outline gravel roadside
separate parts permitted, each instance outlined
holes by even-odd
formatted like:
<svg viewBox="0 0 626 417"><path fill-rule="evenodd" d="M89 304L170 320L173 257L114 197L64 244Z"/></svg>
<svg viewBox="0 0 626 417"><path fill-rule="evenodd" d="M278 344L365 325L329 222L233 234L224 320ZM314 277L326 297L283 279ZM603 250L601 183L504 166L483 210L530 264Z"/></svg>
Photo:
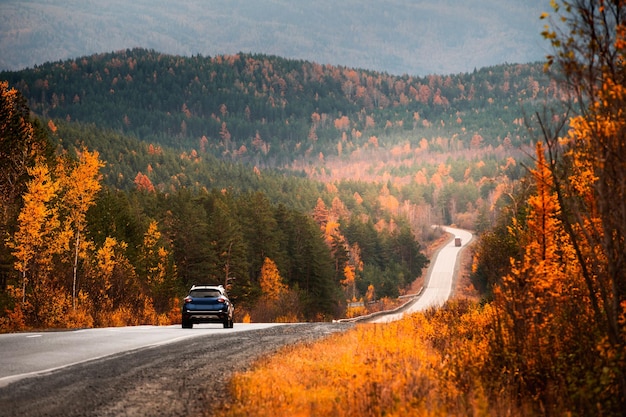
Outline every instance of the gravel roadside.
<svg viewBox="0 0 626 417"><path fill-rule="evenodd" d="M0 416L36 417L41 416L210 416L214 414L214 408L228 400L227 384L234 372L245 370L256 360L286 345L315 340L335 332L347 330L354 325L349 323L306 323L278 326L267 329L213 336L199 337L161 346L133 351L59 370L48 374L21 380L0 389Z"/></svg>

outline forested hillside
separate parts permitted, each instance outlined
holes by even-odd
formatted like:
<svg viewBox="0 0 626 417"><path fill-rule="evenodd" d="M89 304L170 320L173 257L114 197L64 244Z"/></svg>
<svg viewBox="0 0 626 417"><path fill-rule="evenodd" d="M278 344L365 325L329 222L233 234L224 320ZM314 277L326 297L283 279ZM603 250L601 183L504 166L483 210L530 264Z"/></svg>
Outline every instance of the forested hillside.
<svg viewBox="0 0 626 417"><path fill-rule="evenodd" d="M470 227L482 200L491 206L503 190L495 190L524 174L516 161L533 152L524 149L537 138L527 127L534 125L536 111L543 113L544 106L562 97L553 78L544 73L542 64L506 65L478 70L470 74L421 77L398 76L261 55L247 55L184 58L138 49L48 64L33 69L0 74L27 97L30 109L43 117L53 118L64 138L72 144L78 139L106 154L105 182L117 188L132 189L137 176L148 178L157 190L164 191L185 187L222 187L225 172L215 174L226 161L240 165L239 174L227 175L231 186L235 178L242 178L237 187L255 180L252 172L276 167L327 182L345 179L377 183L392 196L391 206L424 205L418 212L432 211L440 221L462 223L459 215L471 218L462 225ZM144 142L135 153L129 151L128 135ZM73 129L63 129L69 123Z"/></svg>
<svg viewBox="0 0 626 417"><path fill-rule="evenodd" d="M396 295L419 276L427 262L407 221L400 218L386 226L377 225L376 194L345 207L334 189L301 177L272 171L266 173L212 158L188 157L123 136L83 125L50 120L44 125L29 115L29 109L20 93L2 82L3 149L2 169L2 280L3 328L102 326L128 324L178 322L180 298L193 283L224 283L238 305L238 320L322 320L344 315L346 299L369 297L378 299ZM109 179L122 178L130 165L149 159L160 171L177 173L178 180L189 171L194 183L180 182L158 191L147 176L153 176L153 169L134 176L132 190L103 184L101 172L108 164L102 156L110 158ZM354 183L346 200L352 202L359 191L366 196L368 184Z"/></svg>
<svg viewBox="0 0 626 417"><path fill-rule="evenodd" d="M19 72L5 72L0 75L25 96L32 111L45 117L89 124L134 136L147 142L187 150L193 149L238 161L270 166L287 165L297 158L342 155L367 146L375 136L386 145L403 139L418 147L421 139L446 138L448 143L436 145L444 151L481 146L519 145L530 143L523 121L525 107L529 115L537 102L558 98L558 90L543 71L542 64L505 65L457 75L420 77L398 76L270 56L245 54L210 57L197 56L189 58L161 54L152 50L134 49L47 64Z"/></svg>
<svg viewBox="0 0 626 417"><path fill-rule="evenodd" d="M271 320L325 319L347 315L346 301L389 299L408 289L427 264L419 243L433 237L432 224L444 223L482 230L490 227L501 198L525 172L518 162L533 139L526 126L536 110L561 95L540 64L506 65L453 76L403 77L262 55L246 55L186 58L137 49L48 64L19 72L2 72L5 116L21 129L7 132L4 157L8 167L2 188L8 189L4 202L2 264L6 306L16 320L5 321L5 326L78 326L177 320L178 300L192 283L207 282L227 284L237 301L242 319ZM36 131L39 147L29 148L23 138ZM268 298L272 287L284 288L279 298ZM55 301L43 296L50 291Z"/></svg>

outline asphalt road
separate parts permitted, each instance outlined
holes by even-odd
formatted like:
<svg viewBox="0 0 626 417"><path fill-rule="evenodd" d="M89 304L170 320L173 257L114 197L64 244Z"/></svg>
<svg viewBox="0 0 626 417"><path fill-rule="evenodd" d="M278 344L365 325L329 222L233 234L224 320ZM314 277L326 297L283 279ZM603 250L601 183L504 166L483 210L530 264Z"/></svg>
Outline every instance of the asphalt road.
<svg viewBox="0 0 626 417"><path fill-rule="evenodd" d="M138 349L154 347L195 337L210 335L218 337L223 334L269 328L280 324L238 324L232 329L225 329L220 325L197 325L192 329L183 329L179 326L142 326L103 328L68 331L58 331L0 334L0 388L12 382L72 365Z"/></svg>
<svg viewBox="0 0 626 417"><path fill-rule="evenodd" d="M312 341L338 331L344 331L354 325L349 323L305 323L269 326L248 326L236 323L234 329L211 328L209 324L198 326L176 341L157 341L146 347L118 353L22 377L0 388L0 417L76 416L118 417L173 416L213 416L216 410L228 404L228 383L235 372L244 371L256 360L276 352L279 348L299 342ZM133 328L124 328L118 333L109 333L110 342L104 342L99 334L96 338L106 344L120 342L133 332ZM169 328L144 328L145 338L155 338L153 333L176 333L177 329ZM32 357L45 356L46 349L37 348ZM82 343L92 332L83 332L81 337L73 342ZM18 353L12 352L13 357L30 357L28 352ZM56 357L60 353L48 350L49 355ZM74 350L66 347L67 353Z"/></svg>
<svg viewBox="0 0 626 417"><path fill-rule="evenodd" d="M400 319L403 315L441 305L449 298L451 294L459 256L461 249L469 243L472 238L472 234L465 230L448 227L442 227L449 233L453 235L453 238L442 247L431 261L426 282L419 297L413 302L401 311L395 314L388 314L377 317L369 322L378 323L384 323ZM462 242L460 247L455 246L454 237L460 237Z"/></svg>

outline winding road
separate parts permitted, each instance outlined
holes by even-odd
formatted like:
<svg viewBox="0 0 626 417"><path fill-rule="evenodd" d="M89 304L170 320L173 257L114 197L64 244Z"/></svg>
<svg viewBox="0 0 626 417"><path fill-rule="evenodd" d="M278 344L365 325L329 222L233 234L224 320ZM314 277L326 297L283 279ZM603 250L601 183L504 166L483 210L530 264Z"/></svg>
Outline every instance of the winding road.
<svg viewBox="0 0 626 417"><path fill-rule="evenodd" d="M212 415L206 404L227 401L227 384L234 372L245 370L255 359L274 352L281 347L305 340L313 340L351 328L352 323L250 324L237 323L233 329L223 329L221 325L200 325L190 329L182 329L178 326L141 326L114 328L0 334L0 415L26 417L58 415L69 416L115 416L142 417L146 415L179 416ZM446 231L461 238L463 247L455 246L453 238L442 247L431 261L426 284L420 296L397 313L378 317L373 321L381 323L397 320L405 314L443 304L450 297L460 250L473 238L469 232L445 226Z"/></svg>
<svg viewBox="0 0 626 417"><path fill-rule="evenodd" d="M218 336L226 333L265 329L277 324L237 324L233 329L224 330L221 326L203 325L191 330L184 330L177 326L138 326L115 328L104 328L57 332L37 332L6 334L0 335L0 388L20 379L54 371L72 365L142 348L148 348L176 342L199 336ZM461 249L471 241L472 234L464 230L448 227L442 227L446 232L461 238L462 247L455 246L453 238L437 252L429 268L427 281L420 296L399 313L383 315L368 321L382 323L400 319L402 315L443 304L450 297L458 257Z"/></svg>
<svg viewBox="0 0 626 417"><path fill-rule="evenodd" d="M442 247L436 254L430 265L426 282L419 297L400 312L393 314L389 314L378 317L369 321L375 323L384 323L400 319L403 315L433 307L442 305L450 297L459 255L462 248L468 244L473 237L471 233L465 230L448 227L442 227L445 231L453 235L453 238ZM461 246L455 246L455 241L454 237L461 237Z"/></svg>

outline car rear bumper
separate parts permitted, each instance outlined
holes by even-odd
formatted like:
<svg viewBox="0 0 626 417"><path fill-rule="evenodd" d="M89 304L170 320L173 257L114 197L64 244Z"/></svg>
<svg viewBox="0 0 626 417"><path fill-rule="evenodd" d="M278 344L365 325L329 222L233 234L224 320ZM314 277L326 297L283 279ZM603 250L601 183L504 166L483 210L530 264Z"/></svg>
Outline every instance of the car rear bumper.
<svg viewBox="0 0 626 417"><path fill-rule="evenodd" d="M182 316L183 320L198 323L208 323L217 322L221 323L229 317L228 311L183 311Z"/></svg>

